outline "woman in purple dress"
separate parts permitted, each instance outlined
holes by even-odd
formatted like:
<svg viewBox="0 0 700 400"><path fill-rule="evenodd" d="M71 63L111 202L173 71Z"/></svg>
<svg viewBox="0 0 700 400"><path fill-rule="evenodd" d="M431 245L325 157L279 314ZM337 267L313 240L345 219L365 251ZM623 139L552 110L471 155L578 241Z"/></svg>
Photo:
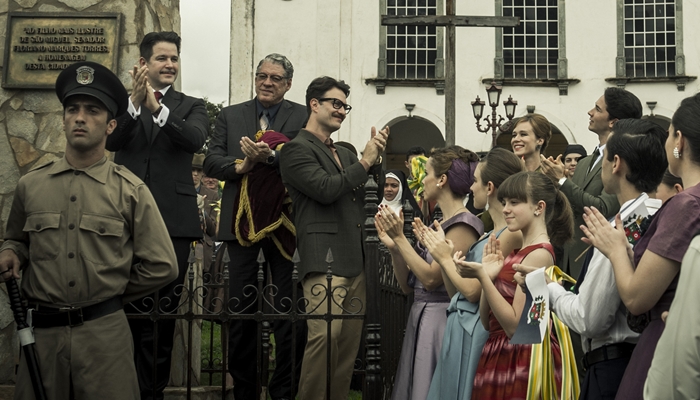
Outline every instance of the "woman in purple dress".
<svg viewBox="0 0 700 400"><path fill-rule="evenodd" d="M700 141L700 94L684 100L674 114L666 143L666 154L669 164L669 171L682 179L685 190L666 201L653 218L649 227L635 246L632 255L618 214L616 218L617 229L612 227L596 209L587 209L584 219L588 227L582 228L589 241L612 262L616 283L621 298L630 313L628 321L632 329L642 332L621 382L616 399L643 399L643 388L656 346L664 328L664 323L660 318L662 313L669 310L675 294L682 259L694 235L700 228ZM613 162L604 151L604 161Z"/></svg>
<svg viewBox="0 0 700 400"><path fill-rule="evenodd" d="M404 400L425 400L440 353L446 322L446 310L450 300L442 279L441 268L421 245L413 248L403 232L403 217L395 214L389 207L381 207L376 217L376 224L380 239L390 251L395 275L404 293L414 293L414 302L411 308L391 399ZM440 223L446 237L454 242L455 250L466 252L483 232L483 223L463 206L463 199L468 193L473 182L478 156L474 153L458 146L452 146L433 150L426 166L426 176L423 181L425 201L437 201L445 217Z"/></svg>

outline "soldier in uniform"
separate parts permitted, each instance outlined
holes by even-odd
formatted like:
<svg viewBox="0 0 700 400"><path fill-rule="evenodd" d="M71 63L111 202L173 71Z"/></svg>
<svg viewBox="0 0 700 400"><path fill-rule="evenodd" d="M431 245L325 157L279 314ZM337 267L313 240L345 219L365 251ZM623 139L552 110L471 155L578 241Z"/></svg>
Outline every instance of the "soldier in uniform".
<svg viewBox="0 0 700 400"><path fill-rule="evenodd" d="M7 225L4 242L0 248L0 280L18 277L22 270L21 292L32 308L36 351L45 389L51 399L85 398L90 399L139 399L139 389L133 358L133 341L122 305L156 290L174 280L178 273L175 253L166 228L152 195L143 182L125 168L108 161L105 155L105 141L117 126L116 118L127 110L128 94L117 76L99 63L79 62L62 71L56 82L56 93L64 108L64 128L67 141L64 158L35 168L19 180ZM34 395L26 363L22 357L18 371L15 399L33 399Z"/></svg>

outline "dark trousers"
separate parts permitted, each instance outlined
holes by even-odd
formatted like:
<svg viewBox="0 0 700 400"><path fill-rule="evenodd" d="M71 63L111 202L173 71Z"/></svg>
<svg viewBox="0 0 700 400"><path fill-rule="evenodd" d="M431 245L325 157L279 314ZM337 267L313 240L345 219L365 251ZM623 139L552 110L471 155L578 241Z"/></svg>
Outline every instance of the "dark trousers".
<svg viewBox="0 0 700 400"><path fill-rule="evenodd" d="M272 284L277 288L273 303L276 310L283 313L290 312L292 305L292 262L284 258L271 239L265 239L249 247L242 246L236 241L227 242L230 260L229 269L229 299L229 306L234 313L252 314L259 308L256 301L258 267L257 258L261 248L267 264L263 271L264 275L263 286L266 286L268 266L271 274ZM257 391L257 372L261 366L257 366L257 342L258 326L255 320L234 320L230 322L228 360L228 369L234 380L234 397L238 400L259 399L260 395ZM274 320L273 326L276 348L276 363L274 373L269 384L269 394L272 399L283 398L294 398L296 393L292 393L292 343L295 339L295 387L298 387L306 336L306 325L304 321L296 322L296 338L292 337L293 322L286 320ZM303 297L303 292L299 289L298 298Z"/></svg>
<svg viewBox="0 0 700 400"><path fill-rule="evenodd" d="M171 355L175 323L175 319L153 321L149 319L130 319L129 323L134 342L134 357L141 396L141 400L160 400L164 398L163 391L168 384L171 366ZM140 314L145 312L156 311L162 314L171 313L176 309L179 303L179 296L175 294L176 286L182 284L187 273L190 245L194 239L186 238L171 238L177 259L179 274L176 280L159 290L159 301L157 307L153 306L153 295L136 301L124 307L127 312Z"/></svg>
<svg viewBox="0 0 700 400"><path fill-rule="evenodd" d="M614 400L626 368L630 360L629 356L612 360L599 362L589 367L587 371L581 387L580 400Z"/></svg>
<svg viewBox="0 0 700 400"><path fill-rule="evenodd" d="M579 377L579 381L583 381L585 377L586 370L583 363L583 359L585 355L582 344L581 337L578 333L570 329L570 333L572 345L578 373Z"/></svg>

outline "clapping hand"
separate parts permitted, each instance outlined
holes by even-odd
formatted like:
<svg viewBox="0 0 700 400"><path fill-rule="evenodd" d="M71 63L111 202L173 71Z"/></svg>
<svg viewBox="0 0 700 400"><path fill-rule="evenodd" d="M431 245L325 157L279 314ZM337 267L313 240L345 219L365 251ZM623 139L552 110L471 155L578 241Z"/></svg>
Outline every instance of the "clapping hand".
<svg viewBox="0 0 700 400"><path fill-rule="evenodd" d="M457 268L457 272L464 278L476 278L483 279L487 276L490 280L494 280L502 268L504 263L504 259L500 249L500 243L493 233L489 238L484 250L482 257L482 263L472 262L466 262L464 257L460 251L456 252L453 259Z"/></svg>
<svg viewBox="0 0 700 400"><path fill-rule="evenodd" d="M140 66L135 64L133 68L129 73L132 78L132 86L131 101L135 108L138 110L142 103L144 103L146 99L147 89L148 84L147 77L148 69L146 65Z"/></svg>
<svg viewBox="0 0 700 400"><path fill-rule="evenodd" d="M558 181L562 178L566 176L566 168L561 159L562 155L561 154L555 159L551 158L553 157L545 158L542 154L540 157L542 172L553 180Z"/></svg>
<svg viewBox="0 0 700 400"><path fill-rule="evenodd" d="M272 153L272 151L267 143L263 142L256 142L245 136L240 140L241 149L244 154L253 164L258 163L265 162Z"/></svg>
<svg viewBox="0 0 700 400"><path fill-rule="evenodd" d="M437 221L434 222L435 230L431 229L424 225L419 218L415 218L413 225L413 230L416 237L420 242L428 251L435 260L439 261L451 258L454 251L454 245L452 241L445 238L445 232Z"/></svg>
<svg viewBox="0 0 700 400"><path fill-rule="evenodd" d="M362 153L362 158L370 166L377 164L380 158L381 153L383 152L386 146L389 134L389 127L387 126L379 131L374 127L371 128L371 138L367 143Z"/></svg>
<svg viewBox="0 0 700 400"><path fill-rule="evenodd" d="M375 227L377 230L379 240L387 247L390 251L396 248L396 245L392 238L388 235L384 226L384 220L380 218L380 214L379 211L375 217Z"/></svg>
<svg viewBox="0 0 700 400"><path fill-rule="evenodd" d="M392 208L385 205L380 205L379 210L375 217L375 221L379 221L382 228L391 239L394 240L403 236L403 232L404 220L402 211L397 215Z"/></svg>
<svg viewBox="0 0 700 400"><path fill-rule="evenodd" d="M482 264L489 277L493 281L498 276L504 264L504 257L501 250L499 241L494 234L491 234L484 248L482 255Z"/></svg>
<svg viewBox="0 0 700 400"><path fill-rule="evenodd" d="M581 225L581 229L587 237L582 239L585 243L593 245L604 255L609 258L616 251L624 249L627 254L628 243L620 215L618 213L615 218L616 226L613 228L606 218L594 207L584 207L584 213L583 218L586 225Z"/></svg>

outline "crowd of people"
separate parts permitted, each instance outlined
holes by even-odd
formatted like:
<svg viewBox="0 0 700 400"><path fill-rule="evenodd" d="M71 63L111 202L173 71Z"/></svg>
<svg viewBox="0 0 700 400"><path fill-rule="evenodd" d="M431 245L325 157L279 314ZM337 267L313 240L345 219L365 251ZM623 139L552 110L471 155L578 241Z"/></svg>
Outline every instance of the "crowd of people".
<svg viewBox="0 0 700 400"><path fill-rule="evenodd" d="M177 305L193 242L204 246L205 272L212 278L222 273L221 264L210 259L229 253L229 304L223 304L222 288L205 292L202 303L208 312L255 313L255 300L248 289L257 282L260 251L264 256L264 278L276 287L272 306L282 314L292 308L292 254L299 252L298 277L308 313L317 317L306 321L274 320L276 370L267 385L271 399L347 399L362 333L361 318L323 320L321 314L362 314L366 299L364 256L364 185L370 175L385 189L375 219L379 239L391 256L393 271L402 291L413 296L392 393L392 399L695 399L700 391L696 301L694 265L700 244L694 237L700 228L700 94L686 98L675 112L668 130L642 119L642 105L633 92L608 87L589 111L589 128L599 143L590 155L582 145L570 144L558 158L543 156L553 132L545 116L529 113L511 123L511 149L495 148L480 157L465 144L425 150L414 146L406 156L406 170L383 170L382 156L391 130L371 128L363 151L331 139L351 110L347 83L324 75L308 84L304 105L284 99L292 84L294 69L287 57L274 53L263 58L254 70L255 98L222 109L203 154L209 124L204 102L172 88L179 70L180 37L173 32L153 32L143 37L129 95L115 74L95 62L78 62L59 74L55 91L64 108L65 157L34 169L19 180L0 254L0 278L21 278L22 294L33 310L33 334L43 385L56 398L120 398L161 399L170 373L174 320L126 319L124 311L170 313ZM259 399L256 320L230 320L226 366L233 380L235 399ZM539 343L512 341L525 321L540 317L528 285L542 270L552 319ZM24 356L19 363L15 399L33 398L32 371ZM405 206L412 208L415 245L404 233ZM332 278L328 289L328 263L332 261ZM114 163L105 156L106 149L114 153Z"/></svg>
<svg viewBox="0 0 700 400"><path fill-rule="evenodd" d="M700 132L694 124L700 114L700 94L685 99L674 114L668 131L652 122L641 119L641 102L629 91L609 87L590 112L590 130L598 135L599 144L589 157L582 145L572 144L557 159L541 155L551 136L550 123L541 115L531 114L513 121L511 151L495 147L478 162L477 168L461 168L469 151L458 146L433 150L427 159L421 200L434 200L441 186L471 180L469 194L479 219L462 207L464 228L457 236L451 230L457 205L468 204L465 194L436 198L446 217L428 224L418 217L413 224L418 243L414 249L406 245L395 208L381 206L376 223L380 238L391 253L396 276L404 292L414 290L415 302L409 317L393 399L514 399L537 398L625 399L693 399L699 394L697 343L692 337L697 321L691 301L697 297L691 282L679 281L679 273L692 274L697 251L690 243L700 228L697 193ZM551 310L566 332L551 324L541 345L510 343L522 321L528 291L525 275L555 264L545 274ZM385 183L385 202L389 203L397 194L390 179ZM444 151L452 151L452 165L444 168ZM431 317L430 306L440 309L439 318ZM415 256L426 249L424 258ZM693 324L682 324L687 317Z"/></svg>

